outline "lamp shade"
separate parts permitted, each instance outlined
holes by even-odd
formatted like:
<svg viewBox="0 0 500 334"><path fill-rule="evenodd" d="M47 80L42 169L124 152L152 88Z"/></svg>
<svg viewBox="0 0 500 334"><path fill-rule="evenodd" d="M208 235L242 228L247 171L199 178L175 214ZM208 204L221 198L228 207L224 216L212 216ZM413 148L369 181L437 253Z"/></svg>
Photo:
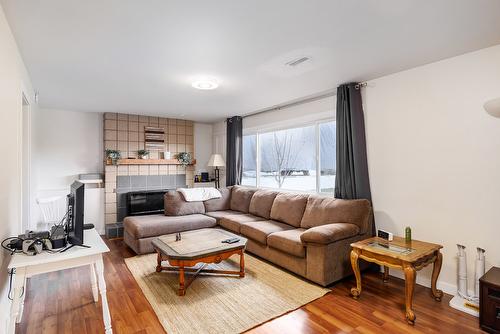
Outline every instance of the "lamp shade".
<svg viewBox="0 0 500 334"><path fill-rule="evenodd" d="M209 160L208 165L210 167L224 167L225 165L225 163L223 157L219 154L212 154Z"/></svg>
<svg viewBox="0 0 500 334"><path fill-rule="evenodd" d="M500 118L500 98L499 98L488 101L484 104L484 108L491 116Z"/></svg>

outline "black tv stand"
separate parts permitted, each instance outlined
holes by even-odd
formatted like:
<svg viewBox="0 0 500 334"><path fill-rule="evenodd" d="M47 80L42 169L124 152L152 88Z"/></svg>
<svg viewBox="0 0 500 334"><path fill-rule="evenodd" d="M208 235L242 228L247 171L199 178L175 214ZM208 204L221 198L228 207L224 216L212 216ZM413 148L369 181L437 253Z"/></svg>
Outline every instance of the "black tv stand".
<svg viewBox="0 0 500 334"><path fill-rule="evenodd" d="M60 253L64 252L72 248L73 247L77 246L79 247L90 248L92 247L87 245L81 244L71 244L71 245L62 250Z"/></svg>

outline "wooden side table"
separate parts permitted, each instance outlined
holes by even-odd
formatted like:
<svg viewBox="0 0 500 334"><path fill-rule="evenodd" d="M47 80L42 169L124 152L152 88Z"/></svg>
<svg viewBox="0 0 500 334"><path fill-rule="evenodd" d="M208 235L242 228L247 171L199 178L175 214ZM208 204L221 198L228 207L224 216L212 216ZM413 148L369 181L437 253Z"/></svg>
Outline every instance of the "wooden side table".
<svg viewBox="0 0 500 334"><path fill-rule="evenodd" d="M352 249L351 254L351 263L356 279L356 287L351 289L351 295L356 299L360 296L362 289L361 280L361 276L358 262L359 258L371 262L378 264L384 267L384 282L388 282L389 268L394 268L403 269L405 276L405 298L406 318L409 324L413 325L415 321L416 317L412 307L413 295L416 278L416 272L429 264L433 263L433 269L431 283L431 293L435 300L440 301L443 295L442 291L436 288L436 283L441 269L442 263L441 245L412 240L411 242L406 242L404 238L396 237L390 242L382 238L374 237L351 244Z"/></svg>

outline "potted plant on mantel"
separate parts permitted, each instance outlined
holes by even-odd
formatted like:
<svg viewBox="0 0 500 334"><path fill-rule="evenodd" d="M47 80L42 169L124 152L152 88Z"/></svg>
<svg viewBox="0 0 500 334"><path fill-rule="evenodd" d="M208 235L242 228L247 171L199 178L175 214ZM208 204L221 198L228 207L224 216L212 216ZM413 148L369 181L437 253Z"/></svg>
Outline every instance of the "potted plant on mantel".
<svg viewBox="0 0 500 334"><path fill-rule="evenodd" d="M192 162L192 158L190 154L187 152L181 152L176 155L176 159L185 167L191 163Z"/></svg>
<svg viewBox="0 0 500 334"><path fill-rule="evenodd" d="M105 151L106 155L106 159L107 159L106 163L109 165L117 165L118 160L121 159L121 153L119 150L107 149Z"/></svg>
<svg viewBox="0 0 500 334"><path fill-rule="evenodd" d="M148 150L142 149L137 151L137 155L139 159L148 159L150 152Z"/></svg>

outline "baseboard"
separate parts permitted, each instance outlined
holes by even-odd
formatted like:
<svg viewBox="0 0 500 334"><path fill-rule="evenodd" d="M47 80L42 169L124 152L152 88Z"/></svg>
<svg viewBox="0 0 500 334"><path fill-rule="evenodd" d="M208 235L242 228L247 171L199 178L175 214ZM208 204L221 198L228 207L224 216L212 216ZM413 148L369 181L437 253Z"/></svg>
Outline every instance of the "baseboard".
<svg viewBox="0 0 500 334"><path fill-rule="evenodd" d="M446 282L441 282L438 280L437 284L437 288L443 291L443 292L451 295L455 295L457 292L457 286ZM425 287L430 288L431 288L431 281L429 278L420 276L417 273L416 283ZM402 279L404 279L404 275L402 272L394 271L390 271L390 276L396 277Z"/></svg>

